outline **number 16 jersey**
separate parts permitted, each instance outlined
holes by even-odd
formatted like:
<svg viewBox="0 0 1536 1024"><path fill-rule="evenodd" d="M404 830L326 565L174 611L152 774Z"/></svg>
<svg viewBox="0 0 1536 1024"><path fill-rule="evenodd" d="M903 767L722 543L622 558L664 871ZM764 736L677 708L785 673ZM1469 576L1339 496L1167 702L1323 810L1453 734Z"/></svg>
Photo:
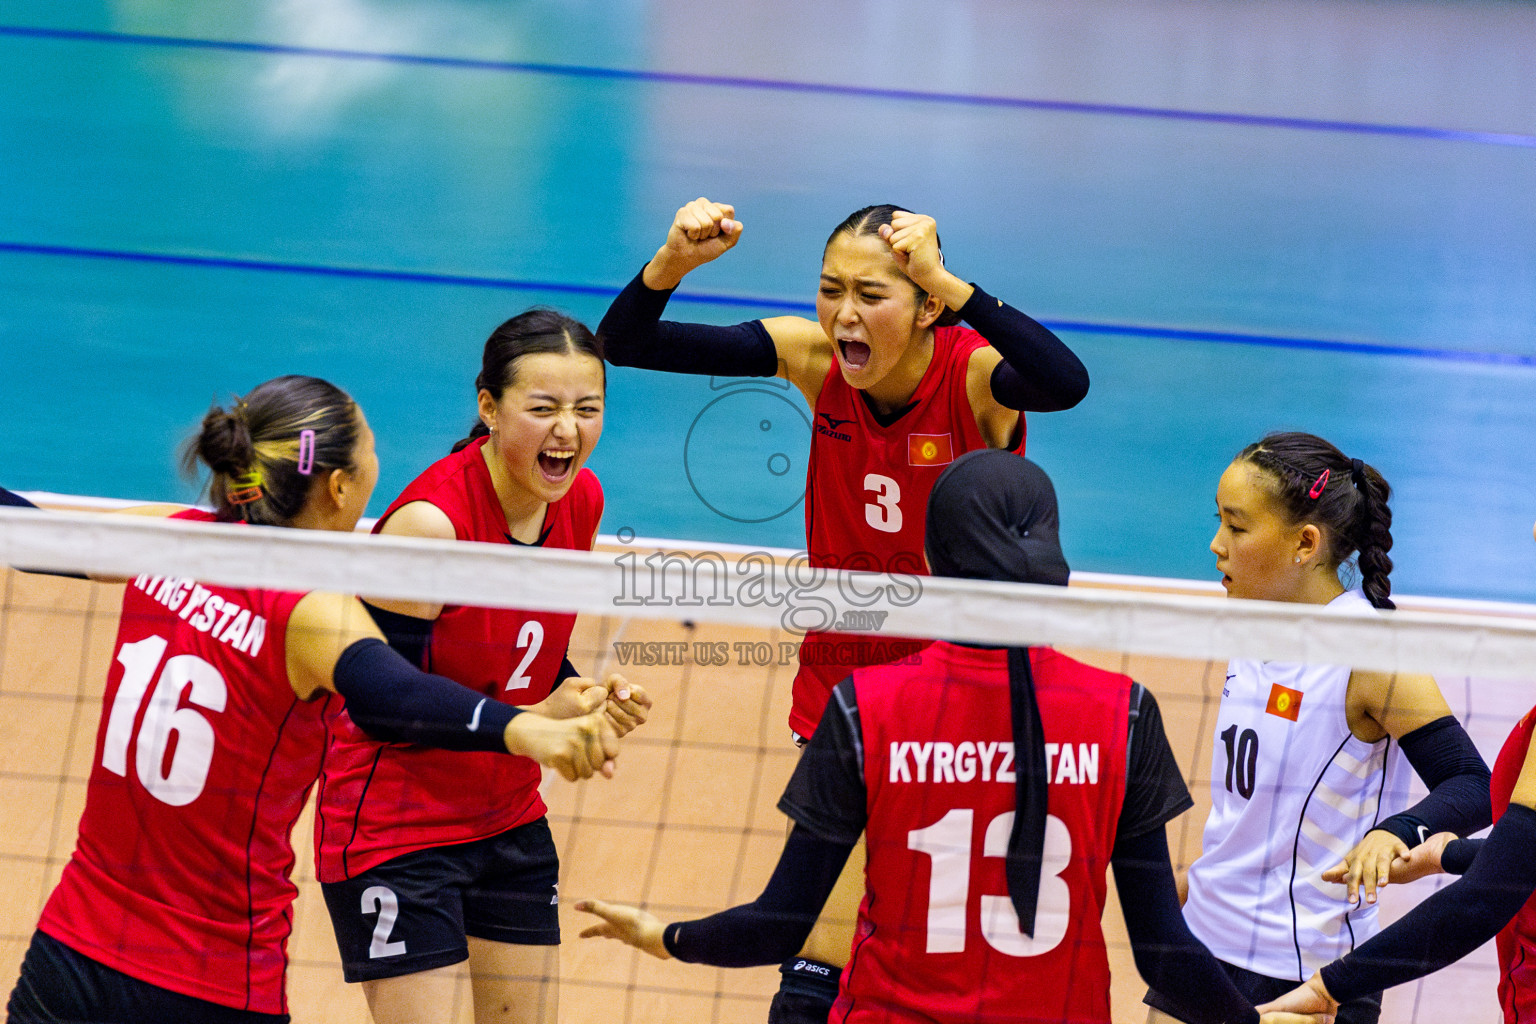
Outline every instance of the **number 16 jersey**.
<svg viewBox="0 0 1536 1024"><path fill-rule="evenodd" d="M76 848L41 916L38 929L99 963L168 990L234 1008L269 1014L286 1013L283 983L295 888L288 877L295 860L289 836L316 776L323 747L322 701L303 703L287 682L285 639L289 617L302 593L240 589L147 575L131 580L125 592ZM203 521L213 517L196 510L176 517Z"/></svg>

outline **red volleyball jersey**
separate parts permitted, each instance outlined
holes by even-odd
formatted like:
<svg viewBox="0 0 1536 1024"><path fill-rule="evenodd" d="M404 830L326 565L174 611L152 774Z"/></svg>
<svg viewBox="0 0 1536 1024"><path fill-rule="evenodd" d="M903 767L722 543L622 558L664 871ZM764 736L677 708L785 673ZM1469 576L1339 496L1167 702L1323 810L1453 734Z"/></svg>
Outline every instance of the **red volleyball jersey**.
<svg viewBox="0 0 1536 1024"><path fill-rule="evenodd" d="M934 483L947 465L966 452L986 447L967 396L967 369L971 355L988 342L969 327L954 326L935 330L933 358L906 410L888 425L881 425L860 391L845 382L834 360L816 401L805 501L808 553L811 566L927 575L923 555L926 503ZM802 736L812 736L832 688L855 668L900 660L924 648L926 640L814 631L806 633L799 651L800 666L794 681L790 727ZM885 595L885 601L910 603L918 594L915 581L911 590ZM1024 451L1024 416L1020 412L1017 453Z"/></svg>
<svg viewBox="0 0 1536 1024"><path fill-rule="evenodd" d="M394 857L417 850L485 838L540 818L546 810L538 791L542 771L532 759L491 752L458 752L373 740L354 724L342 705L327 714L328 742L317 803L316 853L317 875L322 882L342 881ZM549 695L562 664L576 616L572 614L449 605L435 621L421 666L498 700L517 705L535 704ZM432 465L389 506L376 529L398 508L412 501L426 501L443 511L453 523L458 540L513 544L482 453L482 439ZM548 507L540 543L544 547L589 551L603 509L602 490L595 475L583 468L564 497Z"/></svg>
<svg viewBox="0 0 1536 1024"><path fill-rule="evenodd" d="M126 587L76 849L40 918L40 930L100 963L160 987L218 1004L268 1014L286 1013L284 978L295 888L288 878L295 859L289 836L318 771L323 748L322 701L306 704L295 697L287 677L285 640L289 617L302 593L232 588L177 578L143 575ZM195 510L176 517L205 521L213 516Z"/></svg>
<svg viewBox="0 0 1536 1024"><path fill-rule="evenodd" d="M1532 896L1498 934L1496 940L1501 970L1498 993L1506 1024L1536 1023L1536 896ZM1491 796L1495 821L1502 816L1509 806L1511 795L1523 767L1536 725L1536 707L1518 722L1503 746L1492 771Z"/></svg>
<svg viewBox="0 0 1536 1024"><path fill-rule="evenodd" d="M868 802L866 887L850 959L831 1018L833 1024L900 1021L1030 1024L1109 1024L1109 965L1101 928L1108 866L1124 796L1131 679L1086 666L1047 648L1031 649L1031 664L1046 742L1049 804L1035 936L1023 935L1007 893L1004 858L1016 802L1006 650L961 647L940 641L923 650L913 664L859 669L853 673L864 746L863 758Z"/></svg>

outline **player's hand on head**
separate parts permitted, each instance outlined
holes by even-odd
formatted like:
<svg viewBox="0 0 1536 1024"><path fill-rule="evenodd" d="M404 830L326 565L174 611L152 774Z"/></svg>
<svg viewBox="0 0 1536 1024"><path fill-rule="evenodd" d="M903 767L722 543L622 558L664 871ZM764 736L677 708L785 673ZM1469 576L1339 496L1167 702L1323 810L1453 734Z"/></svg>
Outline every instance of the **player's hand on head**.
<svg viewBox="0 0 1536 1024"><path fill-rule="evenodd" d="M608 903L593 899L582 899L575 904L575 909L597 916L602 920L579 933L581 938L614 938L661 959L671 959L663 941L664 925L654 915L633 906Z"/></svg>
<svg viewBox="0 0 1536 1024"><path fill-rule="evenodd" d="M568 781L580 781L599 773L608 778L613 777L620 739L603 708L575 718L555 719L531 712L516 715L506 727L505 740L509 752L523 755L555 770Z"/></svg>
<svg viewBox="0 0 1536 1024"><path fill-rule="evenodd" d="M1391 867L1392 882L1405 883L1444 871L1441 858L1446 845L1459 837L1454 832L1444 832L1436 834L1393 861Z"/></svg>
<svg viewBox="0 0 1536 1024"><path fill-rule="evenodd" d="M605 682L607 695L605 712L617 735L621 738L646 721L652 706L652 700L644 688L636 684L631 684L621 675L616 673L610 675Z"/></svg>
<svg viewBox="0 0 1536 1024"><path fill-rule="evenodd" d="M701 197L685 205L678 210L669 229L666 241L646 268L644 278L648 287L659 289L674 287L688 273L700 266L717 258L737 243L743 227L735 218L734 207Z"/></svg>
<svg viewBox="0 0 1536 1024"><path fill-rule="evenodd" d="M1339 1006L1328 993L1318 973L1314 972L1311 978L1294 989L1272 1001L1258 1006L1261 1024L1332 1024Z"/></svg>
<svg viewBox="0 0 1536 1024"><path fill-rule="evenodd" d="M933 292L940 276L946 273L938 242L938 234L935 220L931 217L897 210L892 216L891 224L879 227L879 236L887 242L900 269L921 289Z"/></svg>
<svg viewBox="0 0 1536 1024"><path fill-rule="evenodd" d="M1352 904L1358 904L1363 890L1365 903L1372 904L1376 902L1378 889L1397 879L1393 877L1391 867L1395 860L1408 853L1408 847L1392 833L1377 828L1369 832L1345 857L1343 861L1323 873L1323 881L1345 883L1347 887L1346 900Z"/></svg>

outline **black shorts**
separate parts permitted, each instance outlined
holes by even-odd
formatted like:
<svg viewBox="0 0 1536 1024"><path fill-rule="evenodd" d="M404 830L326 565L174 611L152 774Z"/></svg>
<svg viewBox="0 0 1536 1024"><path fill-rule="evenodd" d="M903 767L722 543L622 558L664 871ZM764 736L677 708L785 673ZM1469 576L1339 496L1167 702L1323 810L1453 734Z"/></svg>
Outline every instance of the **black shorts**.
<svg viewBox="0 0 1536 1024"><path fill-rule="evenodd" d="M1271 1001L1299 986L1299 981L1277 979L1255 973L1234 965L1218 960L1221 965L1238 990L1253 1004L1258 1005ZM1382 993L1378 992L1341 1004L1334 1024L1377 1024L1381 1009ZM1183 1019L1171 1000L1157 992L1149 990L1144 999L1146 1004L1179 1020Z"/></svg>
<svg viewBox="0 0 1536 1024"><path fill-rule="evenodd" d="M132 1024L144 1021L174 1021L189 1024L289 1024L290 1015L257 1013L216 1004L142 981L102 964L41 931L34 932L6 1011L11 1024Z"/></svg>
<svg viewBox="0 0 1536 1024"><path fill-rule="evenodd" d="M558 858L547 820L543 818L484 840L425 849L394 858L345 881L321 885L336 935L346 981L357 982L408 975L460 962L468 958L467 936L518 945L557 945L560 940L558 917Z"/></svg>

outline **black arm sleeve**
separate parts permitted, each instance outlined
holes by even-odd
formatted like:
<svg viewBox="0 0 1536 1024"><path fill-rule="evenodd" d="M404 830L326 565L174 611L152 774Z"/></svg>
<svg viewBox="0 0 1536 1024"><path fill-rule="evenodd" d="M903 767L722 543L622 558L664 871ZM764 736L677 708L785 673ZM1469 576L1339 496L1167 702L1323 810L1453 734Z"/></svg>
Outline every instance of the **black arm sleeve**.
<svg viewBox="0 0 1536 1024"><path fill-rule="evenodd" d="M1486 840L1481 838L1476 839L1462 838L1447 843L1441 854L1441 867L1447 873L1457 875L1465 875L1470 868Z"/></svg>
<svg viewBox="0 0 1536 1024"><path fill-rule="evenodd" d="M1117 841L1136 837L1154 830L1161 832L1166 823L1194 805L1168 741L1155 695L1137 683L1133 688L1130 714L1125 795L1116 833Z"/></svg>
<svg viewBox="0 0 1536 1024"><path fill-rule="evenodd" d="M346 708L353 721L373 738L387 742L407 742L453 750L506 752L504 728L522 710L480 694L448 678L416 670L396 651L378 639L366 638L351 644L338 659L333 675L335 689L346 701Z"/></svg>
<svg viewBox="0 0 1536 1024"><path fill-rule="evenodd" d="M0 486L0 506L31 508L39 508L33 502ZM48 575L81 580L89 579L88 575L58 570L37 570L17 567L17 571L40 575Z"/></svg>
<svg viewBox="0 0 1536 1024"><path fill-rule="evenodd" d="M1182 1018L1192 1024L1224 1024L1229 1021L1256 1024L1260 1015L1234 986L1218 962L1188 928L1182 916L1164 830L1159 828L1134 837L1117 837L1112 854L1112 866L1136 966L1149 987L1179 1005Z"/></svg>
<svg viewBox="0 0 1536 1024"><path fill-rule="evenodd" d="M1344 957L1322 968L1322 979L1332 997L1341 1002L1420 978L1460 959L1497 934L1536 891L1536 810L1513 803L1494 827L1467 873L1459 880L1435 892L1399 920Z"/></svg>
<svg viewBox="0 0 1536 1024"><path fill-rule="evenodd" d="M1461 725L1453 716L1447 715L1405 735L1400 739L1401 750L1430 791L1425 798L1405 811L1385 819L1377 827L1396 836L1411 848L1436 833L1450 831L1462 835L1479 831L1491 823L1490 770Z"/></svg>
<svg viewBox="0 0 1536 1024"><path fill-rule="evenodd" d="M992 296L973 284L974 294L957 313L1003 355L1003 361L992 371L991 386L993 395L1004 407L1026 411L1050 412L1072 408L1085 397L1089 389L1089 377L1085 365L1054 333L1025 314Z"/></svg>
<svg viewBox="0 0 1536 1024"><path fill-rule="evenodd" d="M398 652L413 666L424 665L423 656L433 629L433 620L406 615L386 610L371 604L365 600L363 604L391 647Z"/></svg>
<svg viewBox="0 0 1536 1024"><path fill-rule="evenodd" d="M567 656L562 661L560 669L558 670L554 686L558 688L566 679L571 678L578 677L582 674L576 669Z"/></svg>
<svg viewBox="0 0 1536 1024"><path fill-rule="evenodd" d="M701 375L773 377L778 372L777 348L760 320L729 326L689 324L659 320L672 291L656 291L645 286L641 272L615 298L597 329L604 357L614 365Z"/></svg>
<svg viewBox="0 0 1536 1024"><path fill-rule="evenodd" d="M821 839L797 824L789 835L771 879L757 900L696 921L669 924L662 934L667 951L679 960L725 967L745 967L775 964L800 952L854 845Z"/></svg>
<svg viewBox="0 0 1536 1024"><path fill-rule="evenodd" d="M807 745L778 805L779 809L801 827L827 840L853 845L863 832L867 819L867 793L863 772L862 732L853 683L851 677L835 686L815 732Z"/></svg>

